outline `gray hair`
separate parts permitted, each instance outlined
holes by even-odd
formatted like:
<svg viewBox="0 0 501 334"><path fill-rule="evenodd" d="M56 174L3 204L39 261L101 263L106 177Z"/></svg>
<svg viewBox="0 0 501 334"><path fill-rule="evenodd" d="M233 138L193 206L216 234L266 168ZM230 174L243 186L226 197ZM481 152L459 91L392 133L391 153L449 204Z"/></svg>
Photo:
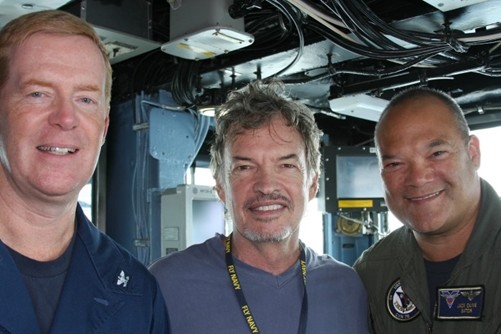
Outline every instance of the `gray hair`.
<svg viewBox="0 0 501 334"><path fill-rule="evenodd" d="M257 79L241 89L230 93L227 100L216 112L215 118L216 122L215 137L211 149L211 169L214 177L219 180L223 180L224 166L223 167L225 145L232 143L237 135L243 131L253 129L258 129L270 123L273 118L277 115L285 119L288 125L297 129L304 141L305 146L308 175L320 175L320 140L321 132L317 126L315 119L311 110L302 104L291 100L282 95L284 85L278 80L265 84Z"/></svg>

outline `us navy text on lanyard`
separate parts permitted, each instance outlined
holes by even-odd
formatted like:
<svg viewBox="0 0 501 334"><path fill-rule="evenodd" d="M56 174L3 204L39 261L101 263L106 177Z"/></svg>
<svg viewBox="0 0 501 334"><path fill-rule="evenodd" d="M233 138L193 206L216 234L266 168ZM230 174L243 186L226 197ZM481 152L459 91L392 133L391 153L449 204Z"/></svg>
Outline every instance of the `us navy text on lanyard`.
<svg viewBox="0 0 501 334"><path fill-rule="evenodd" d="M237 274L231 251L231 239L232 235L230 234L225 240L225 256L228 273L234 289L235 294L240 305L242 313L245 319L251 333L261 333L258 327L243 293L242 287ZM306 330L306 323L307 321L308 307L306 285L306 276L307 272L306 265L306 258L304 246L300 241L300 269L302 277L304 291L301 309L300 321L298 330L298 334L304 334Z"/></svg>

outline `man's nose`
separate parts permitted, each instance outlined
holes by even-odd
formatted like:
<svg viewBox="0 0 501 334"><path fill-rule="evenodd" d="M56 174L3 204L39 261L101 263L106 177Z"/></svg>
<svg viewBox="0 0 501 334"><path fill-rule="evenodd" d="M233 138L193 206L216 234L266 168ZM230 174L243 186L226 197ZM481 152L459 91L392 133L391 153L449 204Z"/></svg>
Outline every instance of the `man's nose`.
<svg viewBox="0 0 501 334"><path fill-rule="evenodd" d="M274 168L270 167L260 168L256 175L256 179L254 185L254 190L261 193L265 194L269 194L275 192L278 188L278 178L279 176Z"/></svg>
<svg viewBox="0 0 501 334"><path fill-rule="evenodd" d="M68 99L64 99L60 98L55 101L52 106L53 110L50 114L49 120L50 124L61 127L63 129L67 130L75 128L78 124L78 120L77 109L73 102Z"/></svg>

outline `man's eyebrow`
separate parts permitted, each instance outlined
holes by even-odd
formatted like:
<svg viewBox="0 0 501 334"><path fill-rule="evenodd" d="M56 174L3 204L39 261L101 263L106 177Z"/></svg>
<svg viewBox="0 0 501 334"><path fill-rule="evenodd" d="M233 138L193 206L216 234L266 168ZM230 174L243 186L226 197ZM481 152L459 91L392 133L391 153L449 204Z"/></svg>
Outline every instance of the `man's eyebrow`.
<svg viewBox="0 0 501 334"><path fill-rule="evenodd" d="M384 154L381 156L381 160L385 160L392 159L396 156L393 154Z"/></svg>
<svg viewBox="0 0 501 334"><path fill-rule="evenodd" d="M23 82L21 82L21 86L23 87L32 86L41 86L48 87L52 86L49 82L37 79L30 79L30 80Z"/></svg>
<svg viewBox="0 0 501 334"><path fill-rule="evenodd" d="M293 159L298 160L299 158L297 154L293 153L286 155L279 158L280 161L285 160L289 160Z"/></svg>
<svg viewBox="0 0 501 334"><path fill-rule="evenodd" d="M433 148L435 147L449 144L449 142L443 139L436 139L432 141L428 144L428 147Z"/></svg>
<svg viewBox="0 0 501 334"><path fill-rule="evenodd" d="M49 81L46 81L38 79L31 79L27 81L22 83L22 87L34 86L51 87L54 85ZM101 88L97 85L93 84L82 84L77 86L77 90L81 91L100 92L101 92Z"/></svg>
<svg viewBox="0 0 501 334"><path fill-rule="evenodd" d="M297 154L293 153L287 155L279 157L278 160L281 161L285 160L289 160L294 159L292 160L297 160L299 159ZM232 160L237 161L251 161L252 159L248 157L237 155L233 156L232 155Z"/></svg>
<svg viewBox="0 0 501 334"><path fill-rule="evenodd" d="M235 161L251 161L251 159L247 157L243 156L235 155L236 156L232 156L232 160Z"/></svg>
<svg viewBox="0 0 501 334"><path fill-rule="evenodd" d="M426 148L433 148L445 145L449 145L450 144L447 140L441 139L435 139L426 144ZM381 156L381 160L385 160L392 159L396 158L397 155L393 154L390 154L386 153Z"/></svg>

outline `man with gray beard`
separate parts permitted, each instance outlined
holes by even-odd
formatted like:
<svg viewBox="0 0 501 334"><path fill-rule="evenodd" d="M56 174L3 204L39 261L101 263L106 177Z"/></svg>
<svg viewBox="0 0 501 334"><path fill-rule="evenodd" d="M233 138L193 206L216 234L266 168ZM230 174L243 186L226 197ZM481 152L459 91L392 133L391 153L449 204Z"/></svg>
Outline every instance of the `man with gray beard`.
<svg viewBox="0 0 501 334"><path fill-rule="evenodd" d="M299 240L299 227L309 202L317 194L320 169L320 131L310 110L303 105L292 101L281 95L282 86L278 81L267 84L257 81L231 94L216 114L215 140L211 149L211 165L218 195L225 205L233 226L233 232L228 236L218 235L202 243L160 259L149 268L157 278L166 301L174 334L215 333L221 334L248 333L265 333L282 334L300 333L319 334L326 333L359 334L368 333L368 313L367 296L361 281L353 269L326 255L318 255Z"/></svg>

